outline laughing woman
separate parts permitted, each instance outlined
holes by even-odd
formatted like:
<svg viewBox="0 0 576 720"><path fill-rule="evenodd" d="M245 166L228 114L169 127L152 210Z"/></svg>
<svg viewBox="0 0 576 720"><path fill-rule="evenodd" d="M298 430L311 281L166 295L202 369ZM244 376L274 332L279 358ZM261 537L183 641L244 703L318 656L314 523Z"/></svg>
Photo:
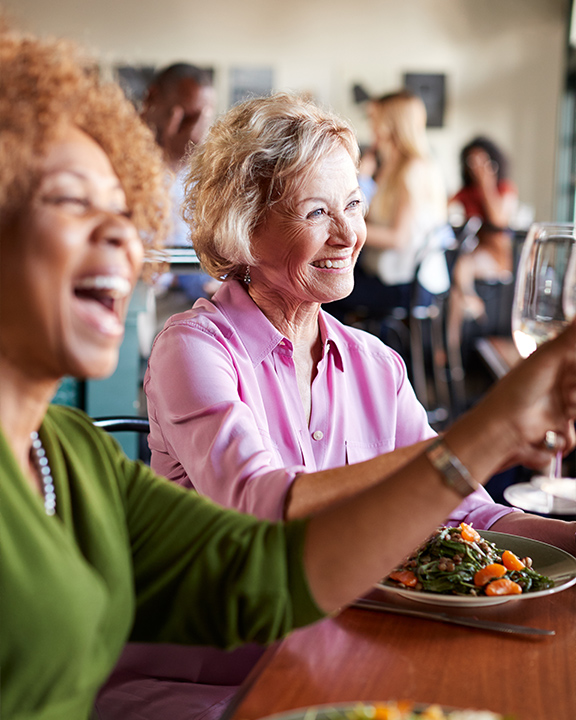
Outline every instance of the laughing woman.
<svg viewBox="0 0 576 720"><path fill-rule="evenodd" d="M422 454L385 481L310 519L273 524L224 509L155 475L148 467L126 460L116 443L79 411L49 404L62 376L101 377L115 369L129 295L141 271L143 255L152 239L162 240L164 197L160 181L164 174L153 141L117 88L100 87L95 75L67 46L3 33L0 37L0 258L0 542L2 590L0 648L2 720L87 720L99 686L105 681L125 641L173 642L230 647L246 641L268 642L343 606L391 569L446 518L474 482L484 483L495 469L519 451L542 465L550 455L540 447L546 430L553 429L566 439L576 411L576 326L542 348L506 378L497 391L445 435L444 455L456 454L474 477L449 484L435 459Z"/></svg>

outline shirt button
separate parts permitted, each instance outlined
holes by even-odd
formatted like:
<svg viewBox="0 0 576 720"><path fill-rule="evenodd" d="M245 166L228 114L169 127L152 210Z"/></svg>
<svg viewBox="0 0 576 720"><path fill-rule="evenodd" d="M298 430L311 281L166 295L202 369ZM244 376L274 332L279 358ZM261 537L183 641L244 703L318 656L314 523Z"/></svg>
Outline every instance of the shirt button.
<svg viewBox="0 0 576 720"><path fill-rule="evenodd" d="M317 430L312 434L313 439L318 441L323 439L323 432L319 430Z"/></svg>

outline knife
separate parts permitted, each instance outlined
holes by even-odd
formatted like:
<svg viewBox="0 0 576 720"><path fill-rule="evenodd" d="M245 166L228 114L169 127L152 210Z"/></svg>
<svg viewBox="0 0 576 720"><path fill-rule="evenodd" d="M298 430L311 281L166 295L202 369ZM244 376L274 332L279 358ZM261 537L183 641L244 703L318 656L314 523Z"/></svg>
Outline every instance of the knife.
<svg viewBox="0 0 576 720"><path fill-rule="evenodd" d="M387 612L466 626L508 633L551 636L555 635L555 631L526 626L480 619L473 617L456 616L441 612L435 612L416 610L386 603L382 601L359 598L349 607Z"/></svg>

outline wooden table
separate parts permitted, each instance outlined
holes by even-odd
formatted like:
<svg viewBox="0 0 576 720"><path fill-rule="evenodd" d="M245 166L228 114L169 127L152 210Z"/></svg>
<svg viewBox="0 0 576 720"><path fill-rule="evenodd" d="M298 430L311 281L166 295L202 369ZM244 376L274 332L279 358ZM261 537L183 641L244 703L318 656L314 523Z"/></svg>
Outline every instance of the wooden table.
<svg viewBox="0 0 576 720"><path fill-rule="evenodd" d="M540 637L512 635L456 626L434 621L358 609L347 609L339 616L295 632L265 655L245 684L222 720L253 720L275 713L322 703L408 699L421 703L438 703L446 707L480 708L513 715L515 720L576 720L576 590L574 586L549 597L513 601L491 608L450 609L450 613L468 615L556 630L556 636ZM420 609L432 606L392 598Z"/></svg>

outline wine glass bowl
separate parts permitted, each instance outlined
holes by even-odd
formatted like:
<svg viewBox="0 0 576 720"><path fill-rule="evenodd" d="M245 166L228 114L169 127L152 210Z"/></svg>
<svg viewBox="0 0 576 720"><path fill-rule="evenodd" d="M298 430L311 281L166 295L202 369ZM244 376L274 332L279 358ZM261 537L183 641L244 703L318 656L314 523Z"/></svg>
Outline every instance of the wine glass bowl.
<svg viewBox="0 0 576 720"><path fill-rule="evenodd" d="M574 316L576 301L573 293L576 258L576 239L573 225L566 224L536 223L531 226L523 247L517 274L512 315L512 331L515 344L521 356L526 357L536 350L537 346L559 334ZM569 269L573 272L571 281Z"/></svg>
<svg viewBox="0 0 576 720"><path fill-rule="evenodd" d="M520 355L527 358L539 345L557 336L576 315L576 229L574 224L564 223L534 223L530 228L523 246L517 273L512 315L512 333L514 341ZM574 499L574 509L576 513L576 480L562 477L562 453L558 452L551 463L549 476L536 476L532 481L533 485L548 495L549 507L552 511L554 496L569 500ZM547 441L555 440L555 433L548 430Z"/></svg>

